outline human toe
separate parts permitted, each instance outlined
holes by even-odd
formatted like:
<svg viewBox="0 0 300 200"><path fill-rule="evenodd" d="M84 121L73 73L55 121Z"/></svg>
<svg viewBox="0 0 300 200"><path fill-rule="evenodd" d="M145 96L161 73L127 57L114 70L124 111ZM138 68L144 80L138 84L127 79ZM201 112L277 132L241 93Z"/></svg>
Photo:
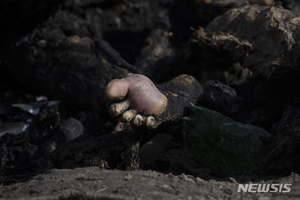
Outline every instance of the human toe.
<svg viewBox="0 0 300 200"><path fill-rule="evenodd" d="M111 116L116 117L128 109L130 105L128 101L122 101L124 102L112 104L109 108L108 111Z"/></svg>
<svg viewBox="0 0 300 200"><path fill-rule="evenodd" d="M129 122L130 121L136 116L137 112L136 110L132 109L125 111L122 117L124 120Z"/></svg>

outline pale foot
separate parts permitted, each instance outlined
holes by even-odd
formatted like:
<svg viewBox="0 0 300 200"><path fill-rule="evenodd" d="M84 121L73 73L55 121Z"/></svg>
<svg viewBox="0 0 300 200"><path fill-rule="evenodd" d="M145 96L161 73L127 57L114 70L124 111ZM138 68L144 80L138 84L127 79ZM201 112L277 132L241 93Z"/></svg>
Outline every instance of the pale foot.
<svg viewBox="0 0 300 200"><path fill-rule="evenodd" d="M123 99L123 101L111 105L108 110L111 116L115 117L120 116L124 120L129 122L130 121L136 126L140 126L144 124L149 128L157 128L162 122L177 121L183 116L184 108L189 106L190 102L195 104L199 97L203 92L202 86L198 82L196 79L188 75L181 75L168 82L155 86L151 80L145 76L140 74L131 74L127 77L122 79L115 79L110 82L109 83L106 88L106 97L111 100Z"/></svg>

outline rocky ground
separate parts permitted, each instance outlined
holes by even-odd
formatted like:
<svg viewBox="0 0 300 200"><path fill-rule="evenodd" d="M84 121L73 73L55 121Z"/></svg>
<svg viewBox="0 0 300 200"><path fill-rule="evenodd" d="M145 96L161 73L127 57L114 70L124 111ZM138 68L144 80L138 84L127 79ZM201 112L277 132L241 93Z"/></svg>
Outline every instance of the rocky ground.
<svg viewBox="0 0 300 200"><path fill-rule="evenodd" d="M2 186L0 189L2 199L47 199L51 200L66 199L82 199L86 200L93 199L140 199L256 199L260 200L277 199L299 199L300 175L293 173L289 176L272 180L253 182L254 183L261 183L265 184L272 183L292 184L291 192L287 193L248 193L238 192L238 183L233 177L226 180L215 180L217 179L206 180L193 176L184 174L178 175L160 173L155 171L147 170L124 171L116 170L105 170L94 167L85 167L87 168L65 169L54 169L40 175L34 177L24 183L19 183L8 186Z"/></svg>

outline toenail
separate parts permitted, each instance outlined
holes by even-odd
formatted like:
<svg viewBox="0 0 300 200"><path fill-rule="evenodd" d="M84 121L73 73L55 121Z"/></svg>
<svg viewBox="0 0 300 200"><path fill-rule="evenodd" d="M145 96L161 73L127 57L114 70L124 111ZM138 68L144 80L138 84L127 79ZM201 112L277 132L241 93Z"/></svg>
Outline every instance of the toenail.
<svg viewBox="0 0 300 200"><path fill-rule="evenodd" d="M109 110L109 114L114 117L118 116L120 112L120 109L118 109L116 104L114 104L110 106L108 112Z"/></svg>
<svg viewBox="0 0 300 200"><path fill-rule="evenodd" d="M159 124L158 123L154 117L153 116L149 116L148 118L147 116L146 122L146 126L149 128L153 129L157 128Z"/></svg>
<svg viewBox="0 0 300 200"><path fill-rule="evenodd" d="M135 115L136 114L132 112L134 111L127 111L123 114L123 118L127 121L131 121L134 117Z"/></svg>
<svg viewBox="0 0 300 200"><path fill-rule="evenodd" d="M137 126L141 126L145 121L145 117L144 117L139 114L137 115L136 116L134 119L133 123Z"/></svg>
<svg viewBox="0 0 300 200"><path fill-rule="evenodd" d="M129 113L125 113L123 116L123 118L127 121L132 121L130 120L134 117Z"/></svg>

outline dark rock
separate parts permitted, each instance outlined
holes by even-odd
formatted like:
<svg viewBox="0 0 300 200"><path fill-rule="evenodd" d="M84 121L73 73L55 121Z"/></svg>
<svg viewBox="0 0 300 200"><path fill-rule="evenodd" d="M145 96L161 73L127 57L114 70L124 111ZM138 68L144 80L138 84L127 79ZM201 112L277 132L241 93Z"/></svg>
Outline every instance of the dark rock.
<svg viewBox="0 0 300 200"><path fill-rule="evenodd" d="M61 134L59 135L60 139L64 142L68 142L80 138L78 137L82 137L85 134L83 125L77 120L72 118L70 118L63 122L62 124L59 128L59 130Z"/></svg>
<svg viewBox="0 0 300 200"><path fill-rule="evenodd" d="M273 141L266 145L267 152L264 158L265 167L269 172L276 173L283 173L287 171L297 171L300 166L299 158L300 148L299 149L300 143L300 126L299 122L300 116L300 111L298 107L289 106L284 113L282 118L276 123L274 123L273 132L274 136ZM279 162L282 165L278 165Z"/></svg>
<svg viewBox="0 0 300 200"><path fill-rule="evenodd" d="M113 168L126 169L137 169L139 166L139 143L145 140L148 136L139 132L117 132L119 133L110 134L95 138L91 138L85 141L68 143L64 145L56 151L51 155L54 165L58 168L73 168L77 166L97 166L101 167L115 169Z"/></svg>
<svg viewBox="0 0 300 200"><path fill-rule="evenodd" d="M297 52L299 48L299 38L297 33L299 30L297 25L299 22L297 16L290 11L282 8L262 6L246 6L238 9L233 9L221 16L214 19L205 29L201 28L195 33L196 40L201 46L214 52L223 52L223 54L213 54L213 60L224 60L223 56L229 56L231 62L240 62L242 66L250 69L256 74L261 74L271 80L286 83L291 83L298 80L299 73Z"/></svg>
<svg viewBox="0 0 300 200"><path fill-rule="evenodd" d="M29 140L34 144L38 145L44 142L55 134L58 130L58 129L62 124L64 119L61 115L59 111L59 109L57 105L49 107L47 106L43 106L40 111L38 115L34 118L32 123L29 129Z"/></svg>
<svg viewBox="0 0 300 200"><path fill-rule="evenodd" d="M284 7L285 8L290 10L294 12L293 13L297 15L298 16L300 16L300 5L298 1L288 0L280 0L275 2L277 3L277 4Z"/></svg>
<svg viewBox="0 0 300 200"><path fill-rule="evenodd" d="M204 93L202 98L199 104L205 107L212 108L223 113L225 113L230 116L231 115L235 113L239 112L244 105L245 104L245 100L240 96L237 93L233 88L229 87L229 86L217 81L208 81L203 85Z"/></svg>

